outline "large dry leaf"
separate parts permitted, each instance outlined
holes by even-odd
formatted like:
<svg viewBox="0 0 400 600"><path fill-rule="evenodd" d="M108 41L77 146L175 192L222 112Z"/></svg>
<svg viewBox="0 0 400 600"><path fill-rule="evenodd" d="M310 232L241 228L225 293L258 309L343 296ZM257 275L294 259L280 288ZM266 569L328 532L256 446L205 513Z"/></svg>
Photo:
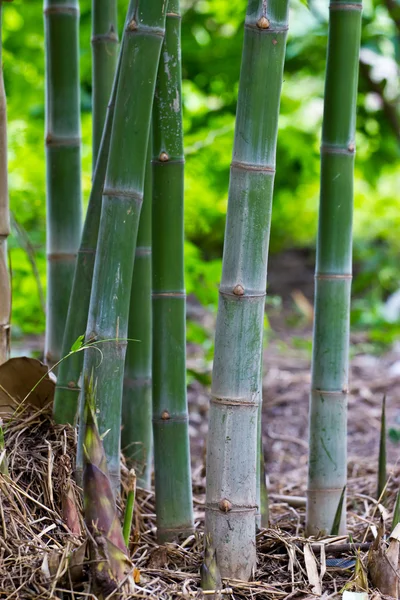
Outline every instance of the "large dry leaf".
<svg viewBox="0 0 400 600"><path fill-rule="evenodd" d="M18 357L10 359L0 366L0 417L6 421L11 417L21 404L28 404L40 409L53 400L55 387L55 376L48 372L48 367L39 361L35 359L27 357Z"/></svg>

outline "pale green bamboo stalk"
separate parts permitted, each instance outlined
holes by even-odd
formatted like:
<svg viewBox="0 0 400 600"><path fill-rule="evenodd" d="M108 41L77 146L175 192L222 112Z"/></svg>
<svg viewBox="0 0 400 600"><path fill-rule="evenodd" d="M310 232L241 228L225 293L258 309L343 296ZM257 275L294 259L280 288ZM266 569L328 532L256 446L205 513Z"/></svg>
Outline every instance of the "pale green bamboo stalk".
<svg viewBox="0 0 400 600"><path fill-rule="evenodd" d="M179 534L188 535L193 529L192 494L186 387L186 345L185 324L186 298L184 286L184 223L183 218L184 196L184 165L181 102L180 14L179 0L169 0L165 38L158 73L153 112L153 211L152 225L153 261L153 419L157 537L160 543L176 538Z"/></svg>
<svg viewBox="0 0 400 600"><path fill-rule="evenodd" d="M156 75L164 33L166 5L165 0L131 0L124 37L119 78L107 169L103 193L101 216L86 336L87 340L108 341L101 344L102 361L95 349L85 351L83 373L90 374L94 369L94 377L97 382L96 406L98 415L100 433L105 434L104 443L110 475L115 493L119 486L121 410L125 355L127 340L131 284L138 226L143 195L146 155ZM77 475L82 472L83 456L84 422L81 418L79 432L77 466ZM84 406L84 393L82 393L81 414Z"/></svg>
<svg viewBox="0 0 400 600"><path fill-rule="evenodd" d="M207 449L206 532L212 536L222 577L249 580L256 564L255 530L258 414L261 397L260 380L268 250L279 109L288 20L288 0L249 0L246 19L233 157L231 171L222 274L216 331L209 434Z"/></svg>
<svg viewBox="0 0 400 600"><path fill-rule="evenodd" d="M11 301L11 293L8 269L7 252L7 239L10 233L10 220L9 207L8 184L7 145L7 121L6 98L3 75L2 50L2 44L0 40L0 148L0 365L8 359L9 353ZM3 3L1 0L0 7L0 31L1 33Z"/></svg>
<svg viewBox="0 0 400 600"><path fill-rule="evenodd" d="M46 179L47 201L47 294L45 356L48 363L53 364L61 358L63 336L76 259L81 233L81 210L80 115L79 61L78 48L79 5L77 0L44 0L46 54L46 155L47 175Z"/></svg>
<svg viewBox="0 0 400 600"><path fill-rule="evenodd" d="M331 0L321 155L321 186L316 268L314 333L313 340L312 386L310 402L310 439L306 529L309 534L330 533L342 491L346 485L347 473L347 419L349 327L352 263L353 170L354 166L356 107L362 0ZM341 523L339 533L346 530L346 499L344 499Z"/></svg>
<svg viewBox="0 0 400 600"><path fill-rule="evenodd" d="M101 211L102 195L108 159L117 88L119 77L120 63L119 59L110 100L108 107L105 125L93 179L87 212L77 259L63 341L62 352L63 357L67 356L78 337L84 334L86 330L97 242ZM66 423L75 424L80 390L79 380L83 365L83 352L77 352L59 364L55 393L53 413L55 421L62 424Z"/></svg>
<svg viewBox="0 0 400 600"><path fill-rule="evenodd" d="M128 342L125 364L122 410L122 430L121 435L122 451L129 465L135 468L139 486L145 489L151 489L152 459L153 455L152 412L152 320L151 293L151 225L152 187L151 143L148 145L143 205L140 218L131 291L128 331L129 340L137 340Z"/></svg>
<svg viewBox="0 0 400 600"><path fill-rule="evenodd" d="M108 103L110 98L118 54L117 4L117 0L92 0L92 125L92 140L93 155L92 164L94 170L101 141Z"/></svg>

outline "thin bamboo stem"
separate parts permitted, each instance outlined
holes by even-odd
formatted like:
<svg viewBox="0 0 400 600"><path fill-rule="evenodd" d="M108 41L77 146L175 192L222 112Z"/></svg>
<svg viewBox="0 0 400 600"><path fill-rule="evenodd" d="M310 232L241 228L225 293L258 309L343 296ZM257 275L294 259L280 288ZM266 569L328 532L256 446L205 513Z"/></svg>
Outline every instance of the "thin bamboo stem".
<svg viewBox="0 0 400 600"><path fill-rule="evenodd" d="M111 340L101 344L102 359L99 363L99 353L94 349L85 351L83 373L90 374L94 369L94 376L97 382L96 408L98 412L100 433L105 434L104 443L110 475L115 493L119 486L121 410L125 356L127 340L131 284L138 226L143 195L146 155L156 75L164 33L166 5L165 0L131 0L124 37L109 156L103 194L101 215L86 336L87 340L103 341ZM84 421L80 421L77 464L78 475L82 471L83 457ZM82 393L81 411L84 405L84 393Z"/></svg>
<svg viewBox="0 0 400 600"><path fill-rule="evenodd" d="M152 189L151 143L149 143L147 155L144 195L143 205L140 218L132 283L128 330L129 343L127 349L125 364L122 412L122 430L121 434L122 450L130 466L134 466L137 476L139 486L145 489L151 489L151 472L153 451L152 412L152 323L151 296L151 223Z"/></svg>
<svg viewBox="0 0 400 600"><path fill-rule="evenodd" d="M184 286L184 226L183 217L184 195L184 165L181 102L180 13L179 0L169 0L166 27L166 34L158 73L153 112L153 217L152 222L153 260L153 417L157 537L160 543L190 533L193 529L192 495L186 387L186 339L185 324L186 298Z"/></svg>
<svg viewBox="0 0 400 600"><path fill-rule="evenodd" d="M92 117L93 157L92 162L94 170L101 141L108 103L111 94L118 53L117 6L117 0L92 0L92 37L91 41L92 47Z"/></svg>
<svg viewBox="0 0 400 600"><path fill-rule="evenodd" d="M108 107L105 125L95 170L83 232L77 258L71 294L62 347L62 356L67 356L72 346L79 336L84 334L86 330L96 251L101 211L102 194L103 190L108 158L116 95L120 68L118 63L110 101ZM82 370L84 357L82 352L77 352L59 364L53 411L56 422L74 424L76 420L80 387L79 380Z"/></svg>
<svg viewBox="0 0 400 600"><path fill-rule="evenodd" d="M275 165L278 119L288 21L288 0L249 0L245 25L245 32L230 183L223 261L223 267L216 330L209 435L207 451L206 532L212 536L222 577L249 580L256 563L255 533L258 412L261 401L260 375L261 371L263 328L270 223Z"/></svg>
<svg viewBox="0 0 400 600"><path fill-rule="evenodd" d="M352 263L353 172L354 166L356 107L362 0L331 0L327 57L324 112L321 154L321 186L316 268L314 333L313 342L312 386L310 402L310 427L308 488L307 495L307 530L309 534L330 533L342 491L346 485L347 457L347 419L349 327ZM339 532L344 532L346 528L346 502L344 498L342 516Z"/></svg>
<svg viewBox="0 0 400 600"><path fill-rule="evenodd" d="M9 353L10 327L11 295L7 256L7 239L10 233L10 219L9 208L8 185L7 144L7 121L6 98L3 75L2 50L2 44L0 40L0 66L1 70L0 75L0 365L8 359ZM0 4L0 33L2 25L2 17L3 1Z"/></svg>
<svg viewBox="0 0 400 600"><path fill-rule="evenodd" d="M79 54L78 47L79 5L77 0L44 0L46 54L46 153L47 175L46 185L47 193L47 293L45 353L47 362L52 365L61 358L63 335L76 259L81 233L81 209L80 117Z"/></svg>

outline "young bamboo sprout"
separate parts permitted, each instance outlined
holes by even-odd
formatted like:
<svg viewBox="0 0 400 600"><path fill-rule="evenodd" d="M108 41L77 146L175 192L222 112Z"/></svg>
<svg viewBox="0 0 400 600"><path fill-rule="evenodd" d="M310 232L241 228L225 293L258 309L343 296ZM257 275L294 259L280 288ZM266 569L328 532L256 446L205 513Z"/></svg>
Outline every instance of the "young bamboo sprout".
<svg viewBox="0 0 400 600"><path fill-rule="evenodd" d="M134 469L131 469L129 473L128 486L128 491L124 518L123 529L123 535L126 546L129 547L129 543L133 517L135 500L136 490L136 475Z"/></svg>
<svg viewBox="0 0 400 600"><path fill-rule="evenodd" d="M398 524L400 523L400 491L398 491L396 498L396 500L393 513L392 530L393 531L397 525Z"/></svg>
<svg viewBox="0 0 400 600"><path fill-rule="evenodd" d="M269 236L275 166L278 118L288 22L288 0L249 0L247 12L237 111L237 115L223 258L223 268L216 330L209 435L207 449L206 532L211 534L216 550L222 577L248 580L255 568L256 560L255 533L258 413L261 400L260 379Z"/></svg>
<svg viewBox="0 0 400 600"><path fill-rule="evenodd" d="M214 590L219 591L222 587L222 580L216 557L216 551L212 543L211 537L206 535L204 539L204 559L200 569L200 583L203 591Z"/></svg>
<svg viewBox="0 0 400 600"><path fill-rule="evenodd" d="M6 99L3 76L2 49L2 45L0 40L0 148L0 364L4 363L8 358L9 350L10 328L11 297L11 293L7 261L7 241L10 231L10 223L8 189L7 141L7 122ZM3 1L0 5L0 33L1 31Z"/></svg>
<svg viewBox="0 0 400 600"><path fill-rule="evenodd" d="M179 534L188 534L193 529L192 493L190 465L186 384L185 303L183 249L184 228L183 223L183 182L184 166L182 132L181 101L180 20L179 0L169 0L165 39L158 73L153 115L153 212L152 216L153 322L153 418L157 538L161 542L175 538Z"/></svg>
<svg viewBox="0 0 400 600"><path fill-rule="evenodd" d="M83 492L85 521L90 533L89 541L92 578L95 592L99 598L105 598L120 586L122 592L133 592L134 584L132 574L133 568L128 556L128 552L119 520L107 467L107 463L102 441L99 434L95 412L95 399L96 391L93 385L93 377L90 381L86 380L84 416L85 425L85 436L83 442L84 458Z"/></svg>
<svg viewBox="0 0 400 600"><path fill-rule="evenodd" d="M152 191L151 144L149 144L147 158L143 206L140 218L131 293L128 330L128 338L139 342L128 342L125 365L122 410L122 450L130 467L132 464L137 471L139 487L150 489L151 485L151 473L153 450L152 433L152 324L151 289L151 217Z"/></svg>
<svg viewBox="0 0 400 600"><path fill-rule="evenodd" d="M143 195L146 155L156 75L164 33L166 6L165 0L131 0L129 7L124 39L107 168L103 192L102 207L86 335L87 340L108 341L101 345L102 358L100 362L98 352L93 349L85 351L83 372L87 374L93 372L98 383L96 401L99 412L99 427L101 434L108 432L104 439L109 471L115 493L119 486L121 410L125 355L127 340L131 284L138 226ZM79 432L77 464L78 477L82 467L82 447L84 436L84 424L82 420Z"/></svg>
<svg viewBox="0 0 400 600"><path fill-rule="evenodd" d="M44 0L46 52L46 153L47 175L47 283L46 332L45 353L47 362L52 365L61 358L63 336L77 253L81 235L81 209L80 114L79 55L78 47L79 5L78 0Z"/></svg>
<svg viewBox="0 0 400 600"><path fill-rule="evenodd" d="M331 0L327 57L323 127L321 153L321 185L315 285L315 312L313 346L312 385L310 401L310 441L307 504L307 533L314 534L331 531L342 490L346 484L347 460L347 414L349 326L352 262L353 169L354 165L356 107L362 0ZM339 533L344 532L346 527L345 499Z"/></svg>
<svg viewBox="0 0 400 600"><path fill-rule="evenodd" d="M107 112L105 125L95 170L83 232L77 258L62 348L62 355L67 356L77 338L86 331L90 297L95 259L99 224L100 220L102 195L108 158L117 86L119 80L120 60L116 72L110 101ZM67 423L74 424L76 419L80 388L78 382L81 374L83 363L83 352L76 352L59 364L53 410L55 421L62 424Z"/></svg>
<svg viewBox="0 0 400 600"><path fill-rule="evenodd" d="M93 140L92 144L93 152L92 164L94 171L101 141L107 108L111 92L117 60L118 50L117 17L117 0L92 0L92 116L92 134Z"/></svg>
<svg viewBox="0 0 400 600"><path fill-rule="evenodd" d="M344 501L346 496L346 486L345 486L342 491L339 501L337 509L335 515L332 527L330 534L333 536L335 536L339 535L340 525L341 525L344 505Z"/></svg>
<svg viewBox="0 0 400 600"><path fill-rule="evenodd" d="M386 419L385 412L386 402L386 398L384 395L382 403L381 421L380 442L379 450L378 471L377 500L381 501L383 500L384 492L386 486L387 480L386 457Z"/></svg>

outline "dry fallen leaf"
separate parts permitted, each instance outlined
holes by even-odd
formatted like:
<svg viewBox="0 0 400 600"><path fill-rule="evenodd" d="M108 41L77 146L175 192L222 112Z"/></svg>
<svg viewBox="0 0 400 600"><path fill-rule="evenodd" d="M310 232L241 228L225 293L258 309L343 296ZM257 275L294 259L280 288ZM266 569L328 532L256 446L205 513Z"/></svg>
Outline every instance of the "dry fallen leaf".
<svg viewBox="0 0 400 600"><path fill-rule="evenodd" d="M0 366L0 415L5 421L11 417L22 402L41 409L53 399L55 387L55 376L48 372L48 367L39 361L35 359L27 357L16 357L8 360Z"/></svg>

